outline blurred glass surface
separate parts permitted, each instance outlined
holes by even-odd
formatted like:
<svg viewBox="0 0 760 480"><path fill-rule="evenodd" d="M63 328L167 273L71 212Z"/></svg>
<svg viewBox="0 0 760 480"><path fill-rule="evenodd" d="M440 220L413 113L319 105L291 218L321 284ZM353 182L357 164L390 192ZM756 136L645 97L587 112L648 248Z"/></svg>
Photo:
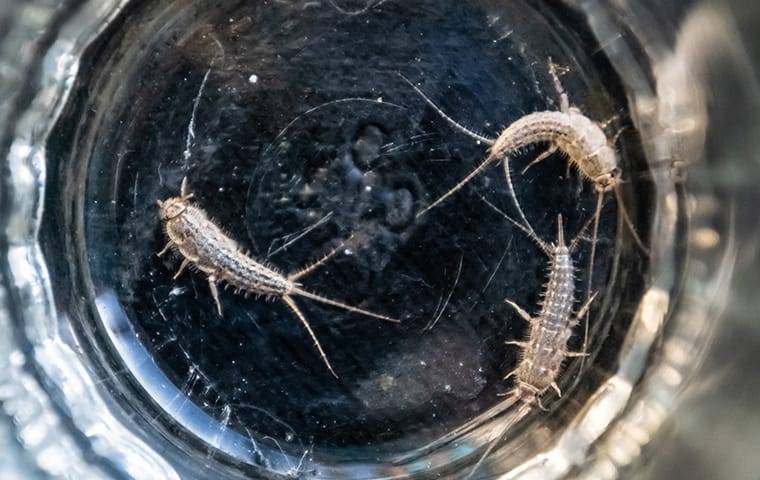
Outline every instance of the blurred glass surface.
<svg viewBox="0 0 760 480"><path fill-rule="evenodd" d="M0 0L0 126L2 258L0 297L0 478L462 478L511 413L500 395L511 387L502 377L517 362L517 351L504 345L525 331L502 299L534 306L544 278L546 258L524 236L486 206L481 196L509 211L502 171L496 167L421 220L413 215L468 172L486 149L455 130L399 77L408 76L459 122L492 136L522 114L558 106L547 70L548 58L571 68L562 79L572 101L593 119L615 119L624 174L624 200L651 252L642 256L623 226L612 199L603 210L593 285L601 294L592 314L590 359L569 361L559 381L564 393L513 426L479 471L476 478L753 478L760 466L753 453L760 440L760 418L753 407L760 385L752 367L758 360L757 252L760 94L756 74L760 53L752 34L760 19L755 2L435 1L172 2ZM281 305L224 293L225 317L217 316L201 276L193 272L173 281L179 259L154 256L164 243L154 201L175 195L185 175L200 203L241 243L285 271L295 270L349 237L344 253L306 284L316 291L403 319L399 328L300 301L342 378L331 378L297 321ZM563 214L568 232L576 232L593 211L595 196L555 156L517 179L517 195L542 238L554 239L557 213ZM516 172L541 150L536 148L514 158ZM575 263L586 266L590 247L584 241ZM570 345L580 349L582 333Z"/></svg>

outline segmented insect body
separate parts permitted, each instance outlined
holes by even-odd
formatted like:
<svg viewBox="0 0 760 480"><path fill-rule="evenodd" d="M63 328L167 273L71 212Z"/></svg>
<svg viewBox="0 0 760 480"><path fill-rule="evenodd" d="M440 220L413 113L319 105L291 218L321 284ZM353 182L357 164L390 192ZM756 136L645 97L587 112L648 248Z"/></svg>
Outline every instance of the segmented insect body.
<svg viewBox="0 0 760 480"><path fill-rule="evenodd" d="M550 143L550 148L534 160L529 166L541 161L557 150L564 151L572 165L576 166L583 176L592 181L599 192L606 192L615 188L619 182L620 172L615 152L600 126L571 106L569 111L545 111L528 114L515 121L509 126L495 139L486 138L454 123L459 128L490 146L487 156L474 170L448 191L419 213L419 217L444 201L463 187L493 163L504 162L510 194L523 222L525 218L514 195L509 167L510 156L524 148L537 143L546 142ZM426 96L425 98L434 108L438 109ZM453 121L446 115L447 120Z"/></svg>
<svg viewBox="0 0 760 480"><path fill-rule="evenodd" d="M292 293L296 285L275 270L264 265L241 253L238 244L224 233L207 215L204 211L193 205L177 201L176 197L165 201L162 206L162 218L165 222L166 234L183 258L183 265L177 275L191 262L195 268L209 275L209 281L215 285L220 282L225 282L241 291L251 291L258 294L270 296L279 296ZM221 315L221 306L214 292L214 297Z"/></svg>
<svg viewBox="0 0 760 480"><path fill-rule="evenodd" d="M544 288L541 310L535 318L514 302L507 300L519 315L531 325L526 340L506 342L521 347L521 358L516 368L504 378L515 377L515 388L510 392L515 402L520 401L523 405L508 420L491 442L484 453L465 479L472 476L508 429L527 414L535 406L544 409L540 398L551 388L561 397L561 392L557 382L564 361L570 357L585 356L585 353L570 352L567 347L574 328L586 313L597 294L592 294L575 315L573 313L575 282L575 271L571 254L593 217L589 219L569 246L565 243L562 216L558 216L558 231L556 243L550 245L541 240L534 232L530 224L522 225L508 216L486 201L493 208L500 212L506 219L526 233L550 258L548 280Z"/></svg>
<svg viewBox="0 0 760 480"><path fill-rule="evenodd" d="M558 216L558 235L556 244L548 245L539 239L531 230L525 229L550 258L548 280L544 288L540 313L534 317L510 300L506 300L530 326L529 334L526 340L507 342L522 347L521 361L515 369L504 378L515 376L516 386L514 393L526 402L535 402L540 406L540 397L551 387L560 395L562 395L556 382L563 362L568 357L585 355L581 353L568 352L567 345L574 327L579 323L579 316L584 315L594 297L593 295L581 308L578 315L573 315L575 284L575 270L571 254L580 237L576 238L569 246L565 244L562 217Z"/></svg>
<svg viewBox="0 0 760 480"><path fill-rule="evenodd" d="M543 295L540 312L534 317L511 300L506 300L522 318L529 322L530 328L525 340L506 342L522 349L518 366L503 378L515 377L515 386L508 394L508 399L472 420L438 439L416 450L414 454L401 457L397 463L414 461L453 441L480 425L495 418L519 402L520 406L506 417L503 426L490 440L487 448L465 479L469 479L475 473L508 430L536 406L543 409L541 398L550 388L562 395L557 382L563 363L567 358L586 355L568 351L568 343L579 320L588 310L596 295L592 295L574 315L575 269L571 255L594 217L589 218L570 245L566 245L562 217L558 216L558 231L556 244L548 244L539 238L528 222L523 224L511 218L486 199L481 197L485 203L526 234L549 257L548 279L543 288Z"/></svg>
<svg viewBox="0 0 760 480"><path fill-rule="evenodd" d="M550 386L559 393L559 388L555 382L567 353L566 346L578 321L571 316L574 300L574 270L568 247L564 243L562 224L560 219L558 242L552 247L548 279L546 286L541 310L537 317L532 318L520 308L524 318L530 322L530 330L527 341L519 343L523 347L522 358L515 371L514 375L517 381L516 394L525 400L538 401L540 397Z"/></svg>
<svg viewBox="0 0 760 480"><path fill-rule="evenodd" d="M549 144L549 148L530 163L522 172L558 151L565 153L571 165L576 167L582 176L593 183L597 192L597 198L588 273L587 300L591 292L599 221L605 192L611 191L615 194L621 216L637 245L648 255L648 250L639 236L624 206L619 188L621 171L614 147L617 138L608 139L604 131L604 125L593 121L582 113L578 108L571 106L559 79L558 68L550 59L550 73L560 99L560 111L542 111L525 115L511 124L495 139L483 136L461 125L443 111L414 84L401 75L433 109L458 130L490 146L487 157L456 185L420 212L417 217L436 207L493 164L503 162L509 195L523 224L529 224L516 197L509 167L510 156L530 145L545 142ZM584 338L584 350L587 342L588 327L586 323Z"/></svg>
<svg viewBox="0 0 760 480"><path fill-rule="evenodd" d="M297 280L316 270L340 250L340 246L309 266L287 276L242 252L238 244L231 238L200 208L190 203L193 195L187 192L186 178L182 183L180 196L158 202L161 217L169 241L166 247L157 255L161 256L173 248L182 256L182 262L174 278L178 277L189 265L208 275L209 286L220 317L222 310L217 285L222 282L233 287L239 292L281 299L297 316L308 332L327 367L333 375L337 376L310 325L292 297L299 296L359 314L393 322L398 320L343 303L305 290Z"/></svg>
<svg viewBox="0 0 760 480"><path fill-rule="evenodd" d="M548 142L552 145L547 152L559 150L565 153L572 164L578 168L585 177L592 181L598 190L607 191L617 185L620 174L615 150L609 145L608 140L602 128L575 108L571 107L566 111L546 111L529 114L522 117L509 126L495 141L490 149L487 161L493 162L507 157L520 149L539 142ZM545 153L532 162L533 164L545 158L549 154Z"/></svg>
<svg viewBox="0 0 760 480"><path fill-rule="evenodd" d="M448 191L420 212L418 217L437 206L494 163L503 162L507 172L510 196L518 210L522 221L526 221L516 198L509 173L509 164L510 156L530 145L543 142L549 143L549 149L537 157L527 168L547 158L557 150L564 151L572 165L576 166L583 176L591 181L599 192L606 192L615 189L620 182L620 170L616 153L614 147L615 139L609 141L603 129L604 125L595 122L583 114L578 108L570 106L568 98L562 87L554 64L550 64L550 71L560 98L560 111L544 111L527 114L511 124L495 139L477 133L461 125L443 111L413 83L402 76L434 110L458 130L490 146L487 156L474 170Z"/></svg>

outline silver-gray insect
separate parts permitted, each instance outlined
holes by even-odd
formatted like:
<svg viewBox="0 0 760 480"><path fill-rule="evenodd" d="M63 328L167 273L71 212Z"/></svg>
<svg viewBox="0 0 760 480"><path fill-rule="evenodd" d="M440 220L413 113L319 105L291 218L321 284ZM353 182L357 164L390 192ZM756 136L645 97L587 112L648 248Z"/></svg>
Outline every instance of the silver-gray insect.
<svg viewBox="0 0 760 480"><path fill-rule="evenodd" d="M159 214L169 241L166 246L157 256L161 256L173 249L182 256L182 262L174 278L178 278L185 268L190 266L206 274L213 298L220 316L222 311L217 285L223 282L235 288L237 292L281 299L299 319L311 337L324 363L334 376L338 377L309 323L292 297L299 296L348 311L398 324L399 320L340 302L305 290L298 280L316 270L337 253L343 246L337 247L309 266L285 276L274 268L252 258L242 251L238 244L231 238L201 209L190 202L193 197L187 190L187 178L182 183L180 196L172 197L158 202Z"/></svg>
<svg viewBox="0 0 760 480"><path fill-rule="evenodd" d="M593 183L597 192L597 198L588 273L587 300L591 290L599 223L604 193L614 191L620 213L636 244L648 255L648 250L636 231L624 205L620 188L621 172L615 148L617 136L609 140L604 131L606 125L595 122L582 113L577 107L570 105L569 99L560 82L558 68L549 58L549 69L560 100L560 111L544 111L531 113L520 118L511 124L495 139L477 133L461 125L443 111L418 87L405 77L401 76L433 109L455 128L478 141L490 146L487 156L475 169L439 198L418 213L417 218L439 205L494 163L502 162L504 169L509 194L523 224L529 224L515 195L509 164L510 156L530 145L544 142L550 144L549 148L530 163L522 172L558 151L564 152L572 166L576 167L582 176ZM586 323L584 335L584 350L588 339L588 324Z"/></svg>
<svg viewBox="0 0 760 480"><path fill-rule="evenodd" d="M568 350L568 343L581 318L585 315L596 296L596 292L587 299L577 313L573 314L575 299L575 270L571 255L593 217L589 219L569 246L565 242L563 222L560 214L557 220L558 231L556 243L548 244L539 238L529 223L523 225L502 212L484 198L486 203L529 236L549 258L548 280L543 289L541 308L535 317L511 300L505 300L531 326L525 340L506 342L521 348L521 356L517 367L503 378L515 378L515 388L507 393L516 402L521 402L521 406L500 431L498 435L493 437L487 449L465 479L469 479L477 470L509 428L536 406L545 409L541 401L542 396L551 388L561 397L557 381L564 362L567 358L586 356L584 352L572 352Z"/></svg>
<svg viewBox="0 0 760 480"><path fill-rule="evenodd" d="M549 257L549 264L547 281L544 285L540 312L534 317L510 299L505 301L531 326L526 340L506 342L522 349L521 360L516 368L503 378L516 377L516 386L512 393L529 403L535 403L543 408L539 399L550 387L561 397L560 390L556 382L564 360L569 357L587 356L585 353L568 352L567 344L581 316L585 315L596 294L584 302L577 314L573 315L573 309L575 302L575 268L572 258L572 254L593 218L588 219L574 240L568 246L565 241L563 221L561 214L557 218L557 239L555 243L547 243L540 239L528 222L525 226L508 216L488 201L483 199L489 206L526 234Z"/></svg>

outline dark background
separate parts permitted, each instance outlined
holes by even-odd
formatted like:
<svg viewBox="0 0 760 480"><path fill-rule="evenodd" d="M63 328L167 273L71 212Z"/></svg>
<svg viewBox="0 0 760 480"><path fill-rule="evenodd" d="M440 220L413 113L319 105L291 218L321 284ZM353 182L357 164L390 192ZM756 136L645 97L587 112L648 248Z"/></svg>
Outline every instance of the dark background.
<svg viewBox="0 0 760 480"><path fill-rule="evenodd" d="M450 188L484 157L485 147L455 131L398 75L403 72L464 124L495 137L508 123L528 112L556 108L556 93L548 76L547 59L572 67L564 82L574 102L593 118L606 119L625 112L621 89L581 23L568 11L534 2L383 2L369 16L347 15L334 8L234 3L221 7L175 4L136 7L87 55L73 105L65 112L52 146L61 162L52 165L46 226L49 249L63 242L77 271L53 270L72 277L73 297L116 295L119 303L98 303L88 335L98 342L98 315L124 313L158 365L187 397L215 419L244 434L336 449L350 447L402 451L438 437L500 401L498 394L512 387L500 379L517 364L518 351L503 342L525 336L525 326L502 301L507 297L535 313L545 277L547 258L523 235L483 203L481 196L510 211L502 169L494 167L436 210L416 221L415 213ZM333 380L297 319L281 304L223 292L224 318L217 315L203 274L189 272L172 281L180 259L154 256L166 244L154 202L176 195L185 175L198 204L245 249L287 273L306 265L352 235L343 254L303 281L313 291L404 320L400 327L298 299L341 379ZM643 258L627 249L618 274L610 274L615 202L609 201L601 222L595 286L602 292L593 312L594 358L580 383L575 361L560 380L572 411L606 374L633 308ZM592 214L596 194L557 155L516 178L519 199L542 239L556 238L556 215L562 212L569 239ZM640 172L637 138L630 128L621 143L628 172ZM589 244L583 241L576 257L581 297ZM283 251L271 252L316 222L320 225ZM540 146L514 158L515 170L542 151ZM641 188L638 201L645 205L647 190L635 178L627 188ZM83 215L83 227L58 221ZM560 422L562 416L542 416L545 422ZM581 348L581 337L575 337L570 348ZM145 380L135 371L136 389Z"/></svg>
<svg viewBox="0 0 760 480"><path fill-rule="evenodd" d="M757 243L756 186L752 180L760 177L760 165L755 151L748 152L739 150L734 163L727 164L720 171L725 174L730 169L730 175L715 177L723 182L722 188L736 196L738 237L745 240L739 245L736 276L733 283L734 294L714 345L710 349L701 369L695 376L694 386L684 394L683 402L655 441L645 449L641 464L635 466L642 478L755 478L760 468L755 452L759 442L760 422L756 407L760 384L752 366L757 362L758 341L756 312L760 309L755 293L758 280ZM325 146L336 149L323 157L316 155L316 163L323 165L325 156L330 159L350 157L355 164L371 163L380 155L379 148L390 140L397 142L434 130L438 138L422 138L423 146L403 154L409 161L431 159L426 148L438 149L435 153L457 159L457 171L445 171L446 163L438 173L440 178L453 179L467 171L465 157L481 150L466 138L459 138L393 75L393 71L402 69L396 65L386 66L385 76L376 82L385 86L382 91L342 86L343 91L333 90L334 97L319 99L318 95L327 90L311 91L312 101L305 102L303 85L299 96L293 94L292 83L280 87L281 93L265 111L281 110L281 104L290 103L291 110L280 114L277 122L259 122L247 117L248 113L235 112L237 104L229 101L234 93L213 91L221 84L235 77L241 88L252 89L246 82L248 70L235 72L235 66L214 66L207 85L206 94L199 103L197 137L192 149L191 161L201 166L214 163L215 158L234 158L235 148L222 149L216 144L217 135L225 129L221 116L214 125L214 111L224 112L229 125L237 125L240 120L248 129L249 140L240 141L247 134L239 132L228 141L250 146L248 153L238 160L263 159L262 163L271 167L278 157L272 153L263 154L265 142L278 143L277 150L292 147L273 141L280 131L266 131L267 125L284 126L298 114L294 109L299 105L316 105L347 93L373 97L378 95L388 102L395 101L410 110L403 114L391 115L392 107L362 108L349 104L335 105L330 113L331 118L370 117L370 125L357 125L356 120L324 132L315 131L323 114L306 117L306 126L298 126L303 136L289 134L303 155L309 156ZM125 229L109 233L111 242L93 246L105 250L116 245L127 247L129 254L112 261L122 266L123 277L102 279L104 284L116 285L125 304L148 310L152 301L136 297L129 281L147 282L159 296L163 311L175 314L190 307L165 304L175 286L179 286L184 296L197 281L199 304L192 307L205 312L203 324L189 324L187 319L172 319L175 330L187 333L187 342L192 343L192 332L203 326L218 328L223 323L214 317L212 306L208 300L202 278L196 274L187 275L176 284L169 279L177 261L158 261L152 258L150 265L138 265L160 246L163 239L150 205L153 201L176 193L183 171L177 168L168 172L163 180L156 178L155 163L146 168L142 162L171 162L176 167L181 166L188 119L197 90L210 63L194 65L180 54L175 70L169 71L165 80L166 89L158 93L151 91L138 93L147 97L145 109L129 132L145 135L166 125L175 125L171 131L173 138L167 138L158 146L137 145L142 151L131 160L136 169L127 172L121 185L117 209L105 213L101 225L124 225ZM518 94L507 88L498 98L502 105L493 109L491 91L501 84L498 78L484 88L464 85L454 86L455 95L449 95L447 85L456 84L455 75L462 66L458 65L445 75L437 72L437 77L424 68L411 68L403 72L415 80L421 80L423 88L449 112L466 111L459 120L468 125L496 132L508 118L524 113L523 108L537 108L551 102L526 86L532 80L516 75L524 80ZM387 227L392 240L404 236L389 226L391 220L401 217L410 198L416 207L424 198L427 202L446 189L431 174L418 182L402 182L401 186L384 173L378 181L389 200L370 199L363 204L381 208L368 220L357 222L349 215L335 215L323 233L319 228L308 238L272 261L288 270L310 260L315 250L324 251L359 224L362 228L370 225L379 230ZM291 230L261 234L262 218L251 212L250 204L258 204L274 193L264 191L262 196L243 180L227 183L227 177L245 176L231 168L227 172L222 164L218 182L200 182L207 172L191 180L191 185L207 209L226 224L237 239L258 254L268 249L270 238ZM235 310L254 308L261 312L272 312L265 329L256 330L257 336L269 333L283 337L277 345L298 347L286 349L288 354L269 359L269 373L275 364L284 372L287 368L309 368L320 378L329 380L307 338L287 311L272 303L259 306L256 300L244 301L229 293L224 296L225 306L233 304L226 328L236 328L242 331L241 338L250 338L250 326L245 319L236 319ZM724 89L714 102L719 105L721 100L733 110L724 116L726 130L743 133L745 145L752 146L751 140L757 129L755 105L747 101L742 90L728 91ZM361 364L344 351L344 331L334 331L338 312L301 302L319 331L320 339L329 347L328 355L342 357L341 366L352 370ZM760 47L755 34L760 17L757 2L748 1L708 2L732 10L741 35L755 66L760 59ZM522 293L514 291L492 292L491 296L512 295L525 305L531 305L542 278L540 257L533 255L510 267L508 258L499 270L512 275L519 271L530 277ZM332 270L324 277L315 277L313 285L326 293L341 293L340 298L352 301L369 301L368 307L399 314L397 302L382 295L336 291L330 283L346 284L346 279L334 280ZM429 300L441 298L452 284L458 264L464 250L457 249L453 259L441 255L438 265L428 265L432 277L438 281L432 290ZM395 249L399 246L391 241L381 247L391 250L390 254L376 258L366 252L377 252L378 245L361 244L362 256L367 263L359 268L343 259L332 267L337 271L365 270L367 265L377 265L387 261L400 263ZM503 192L495 192L484 178L451 200L436 216L452 215L447 221L461 222L464 215L456 215L446 207L454 203L460 208L471 203L462 201L480 190L503 198ZM497 388L497 374L515 361L507 349L497 350L482 360L490 372L485 384ZM189 364L181 362L182 349L176 348L163 356L167 370L175 372L177 382L185 382ZM486 219L494 233L521 244L520 251L535 253L535 249L518 233L496 222L496 217ZM672 16L674 24L693 2L681 1L667 2L657 1L663 16ZM520 335L495 319L496 310L486 315L487 325L498 340ZM388 331L392 341L399 341L389 332L394 329L367 319L350 316L345 323L369 327L374 331ZM21 1L0 1L0 39L5 35L6 20ZM487 254L490 267L502 257L504 243L487 246L470 240ZM326 207L319 206L319 212L332 211L336 204L343 204L345 200L331 195L329 191L336 181L331 177L327 182ZM554 175L557 180L552 185L560 185L563 172L558 161L546 162L547 171L535 170L534 174ZM552 233L552 216L537 214L535 223L541 234L547 237ZM452 309L476 301L471 289L452 295ZM473 60L473 45L460 45L459 62L481 63L481 59ZM411 237L419 239L423 229L435 239L438 232L430 232L430 223L413 227ZM510 53L509 41L506 46L500 46L491 63L505 63L503 57ZM145 317L145 327L168 328L155 317L156 312ZM470 395L474 395L483 384L472 380L466 385L457 385ZM419 335L422 324L402 327L409 337L426 338ZM293 225L303 227L302 220L311 218L308 214L299 217L298 208L291 209ZM470 268L470 286L483 284L475 280L478 271L463 262L463 275L469 274L465 268ZM450 408L462 399L446 397L444 385L428 386L429 390L444 388L442 396ZM572 77L569 81L574 101L589 107L587 99L575 97L575 92L587 89L572 86ZM573 192L565 191L566 199L561 201L551 200L551 205L562 209L573 196ZM260 75L259 82L271 88L277 78ZM151 173L138 182L135 174L142 167ZM449 314L442 317L437 329L447 329ZM153 67L156 78L164 74L157 59ZM520 191L521 198L530 198L530 181L525 181L527 191ZM484 390L476 394L488 403L491 392ZM542 91L551 91L546 78L540 78ZM733 109L739 103L745 105L748 111L738 113ZM138 92L144 85L122 82ZM134 208L135 197L142 203L141 212ZM260 357L246 359L252 366L260 362ZM162 152L167 154L166 158L145 158ZM312 145L313 138L326 138L322 144ZM272 390L279 402L283 397L282 391ZM543 58L549 49L540 49L536 57ZM490 177L495 181L502 180L497 173L491 172ZM579 78L589 74L582 69L575 72ZM154 126L145 125L145 119L156 119ZM148 277L141 268L150 268L154 275ZM436 305L421 305L419 309L427 311ZM448 144L459 145L453 152L446 149ZM301 44L293 43L291 52L297 52ZM397 134L395 123L389 128L386 123L400 121ZM129 156L127 147L122 152L130 166ZM478 344L482 330L478 329L474 344ZM717 72L716 76L730 77L728 72ZM461 17L451 17L451 22L459 24ZM160 98L172 88L167 97L176 97L174 102L169 98ZM215 108L216 102L224 102L225 108ZM429 350L449 351L434 345ZM197 397L204 389L190 391ZM329 72L321 76L329 84ZM599 114L606 114L609 108L600 108ZM23 458L21 452L14 452L14 458ZM435 73L440 65L427 64L427 68L435 67ZM509 29L503 28L495 33L505 34ZM525 105L515 101L515 97L525 100ZM177 119L171 119L172 111L177 111ZM103 191L103 199L114 198ZM267 171L270 175L277 172L277 167ZM410 55L406 61L414 66L413 59ZM265 230L278 226L262 225ZM223 188L223 192L215 192L214 187ZM482 43L492 38L485 34ZM123 149L127 142L116 143ZM136 104L140 105L140 97L135 97ZM483 269L482 275L493 270ZM439 425L431 420L428 425ZM3 453L13 450L2 448ZM352 376L341 371L342 376ZM461 27L466 30L467 21ZM129 118L117 120L129 122ZM243 173L250 176L252 170ZM119 217L119 223L111 221ZM80 107L87 104L82 100ZM142 185L142 190L134 187Z"/></svg>

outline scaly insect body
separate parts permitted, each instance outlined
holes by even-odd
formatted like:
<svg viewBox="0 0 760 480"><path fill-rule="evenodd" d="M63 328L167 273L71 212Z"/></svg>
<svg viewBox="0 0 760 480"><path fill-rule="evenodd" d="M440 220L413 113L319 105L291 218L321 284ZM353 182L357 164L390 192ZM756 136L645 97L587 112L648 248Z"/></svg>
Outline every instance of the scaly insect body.
<svg viewBox="0 0 760 480"><path fill-rule="evenodd" d="M456 129L490 146L487 156L480 164L451 189L418 213L419 217L440 204L493 164L503 162L509 195L523 224L529 224L522 210L514 190L509 163L511 155L530 145L545 142L549 144L549 148L530 163L522 172L558 151L565 153L571 165L575 166L584 178L592 182L597 192L593 239L588 270L587 299L591 291L599 223L604 193L611 191L615 194L621 216L636 243L642 251L648 254L648 250L637 233L622 202L622 195L619 188L621 172L614 146L616 138L609 140L603 129L604 125L593 121L582 113L578 108L571 106L559 79L556 65L550 61L550 72L560 99L560 111L542 111L525 115L511 124L495 140L474 132L461 125L443 111L413 83L401 75L432 108ZM584 335L584 350L587 342L588 329L587 324Z"/></svg>
<svg viewBox="0 0 760 480"><path fill-rule="evenodd" d="M414 461L446 444L456 441L466 433L499 415L520 401L520 407L508 416L504 425L489 441L488 447L465 479L471 478L496 445L498 440L516 423L523 418L536 406L543 408L541 399L550 388L562 395L557 382L564 361L568 358L586 355L568 351L568 343L579 320L585 313L597 295L593 294L574 315L575 269L571 255L593 218L588 219L569 246L565 243L562 217L558 215L558 232L556 244L549 244L540 239L528 222L523 224L511 218L486 199L481 197L485 203L532 239L549 259L547 282L544 286L540 312L534 317L511 300L506 300L530 326L528 333L524 340L505 342L521 348L519 365L503 378L515 377L515 387L506 394L509 398L490 410L418 450L412 455L399 458L397 463Z"/></svg>
<svg viewBox="0 0 760 480"><path fill-rule="evenodd" d="M560 150L566 154L570 162L578 168L585 177L592 181L597 188L606 191L611 188L619 175L616 156L613 148L608 144L608 140L600 126L571 106L567 111L543 111L525 115L507 127L491 146L486 162L493 163L506 158L523 148L541 142L548 142L551 146L549 151ZM540 156L534 163L544 158Z"/></svg>
<svg viewBox="0 0 760 480"><path fill-rule="evenodd" d="M418 87L405 77L401 76L432 108L456 129L489 146L488 155L474 170L448 191L418 214L422 215L445 200L493 163L503 162L507 172L510 156L526 147L537 143L546 142L550 145L549 149L534 160L530 165L540 162L558 150L564 152L572 164L578 168L582 175L593 183L598 191L605 192L615 189L620 182L620 170L614 146L616 138L609 140L604 131L605 125L592 120L575 107L570 105L569 99L562 86L557 71L557 66L550 61L550 72L560 99L560 110L535 112L523 116L511 124L495 139L477 133L463 126L444 112ZM520 209L510 182L510 194L514 203Z"/></svg>
<svg viewBox="0 0 760 480"><path fill-rule="evenodd" d="M563 362L569 356L584 355L567 351L567 344L572 334L573 329L579 322L579 315L573 315L573 307L575 300L575 270L572 258L572 252L593 217L583 227L576 238L569 246L565 243L562 217L558 215L558 234L556 244L547 244L538 237L530 225L524 226L504 214L489 202L489 205L500 213L508 220L526 233L550 259L547 283L544 287L540 312L534 317L512 301L506 300L520 316L531 324L526 340L507 342L522 347L521 360L516 368L504 378L515 376L516 386L513 393L528 402L537 402L540 406L540 398L550 387L560 394L556 381ZM584 314L594 297L592 296L579 311Z"/></svg>
<svg viewBox="0 0 760 480"><path fill-rule="evenodd" d="M530 319L530 330L527 341L523 344L522 359L515 371L517 383L517 394L527 399L534 395L537 399L550 387L556 387L556 379L567 353L566 346L572 334L572 330L577 324L577 320L571 317L574 300L574 270L567 246L563 242L557 244L553 249L542 307L537 317Z"/></svg>
<svg viewBox="0 0 760 480"><path fill-rule="evenodd" d="M511 301L507 300L520 316L531 324L527 340L508 342L522 348L521 360L518 365L506 378L514 376L516 380L515 395L527 402L535 402L540 405L540 398L550 387L561 394L556 382L563 362L567 357L585 355L568 351L567 345L574 328L593 300L593 295L581 308L578 315L573 315L573 307L575 300L575 270L571 255L579 236L568 247L565 243L561 215L558 219L558 238L556 244L547 245L531 233L532 237L550 258L548 277L542 297L541 310L535 318Z"/></svg>
<svg viewBox="0 0 760 480"><path fill-rule="evenodd" d="M575 315L573 313L575 286L575 270L571 254L593 217L589 219L569 246L565 244L562 216L558 216L558 233L556 243L550 245L540 239L529 224L523 225L514 220L486 201L493 208L528 235L550 259L548 277L544 290L540 312L534 317L514 302L507 300L519 315L531 325L526 340L506 342L521 348L521 356L517 367L503 378L515 377L515 387L509 394L514 402L522 401L522 406L509 419L496 436L492 438L488 447L466 478L472 476L508 429L527 414L535 406L544 409L540 399L551 388L561 397L561 392L557 382L564 361L570 357L585 356L585 353L569 352L568 344L574 329L588 310L596 295L591 295Z"/></svg>
<svg viewBox="0 0 760 480"><path fill-rule="evenodd" d="M236 242L230 238L212 221L208 217L204 211L193 205L187 204L180 215L166 220L165 231L185 261L192 262L197 269L215 278L215 282L224 282L242 291L252 292L263 295L278 296L291 294L295 288L295 283L290 281L279 272L260 263L245 255L241 255L240 249Z"/></svg>
<svg viewBox="0 0 760 480"><path fill-rule="evenodd" d="M522 221L527 222L515 195L509 168L510 157L520 150L533 144L545 142L549 143L549 149L534 160L529 166L542 161L557 150L564 151L572 165L576 166L583 176L591 181L600 193L615 189L619 183L620 171L615 151L600 125L587 117L578 109L570 105L552 66L552 73L561 96L561 110L536 112L523 116L511 124L495 139L478 134L461 125L443 111L413 83L402 76L432 108L458 130L489 146L488 155L474 170L448 191L424 209L418 213L418 217L437 206L458 191L492 164L503 162L507 177L510 197L518 210Z"/></svg>
<svg viewBox="0 0 760 480"><path fill-rule="evenodd" d="M182 256L183 260L174 278L178 277L189 264L208 275L209 286L220 317L222 310L217 285L223 282L234 287L237 291L279 298L295 313L308 332L327 367L333 375L337 376L310 325L292 297L299 296L359 314L393 322L398 320L339 302L305 290L297 281L315 270L338 252L341 247L334 249L319 260L305 268L286 276L242 252L238 244L231 238L201 209L189 202L193 195L187 192L186 178L182 183L181 195L158 202L160 213L169 242L157 255L161 256L173 248Z"/></svg>

